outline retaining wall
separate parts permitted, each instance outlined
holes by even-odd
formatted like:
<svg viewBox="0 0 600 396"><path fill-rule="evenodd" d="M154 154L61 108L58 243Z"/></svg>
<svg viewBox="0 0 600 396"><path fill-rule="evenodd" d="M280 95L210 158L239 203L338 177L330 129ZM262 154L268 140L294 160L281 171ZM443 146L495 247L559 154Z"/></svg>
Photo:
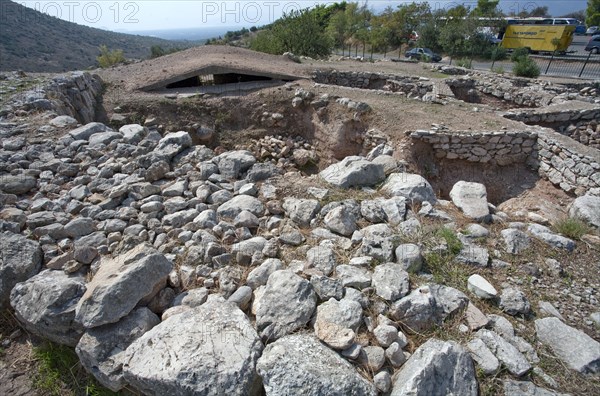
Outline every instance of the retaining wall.
<svg viewBox="0 0 600 396"><path fill-rule="evenodd" d="M518 132L509 131L472 133L474 132L424 131L420 130L408 133L412 139L422 141L431 145L437 159L458 160L501 166L505 166L517 163L524 163L537 170L540 176L548 180L565 191L579 196L588 193L600 196L600 151L586 146L547 128L540 128L537 132Z"/></svg>
<svg viewBox="0 0 600 396"><path fill-rule="evenodd" d="M526 132L484 132L480 133L466 132L447 132L418 130L410 133L411 138L427 142L432 146L437 159L454 159L465 160L470 162L489 163L493 165L505 166L515 163L526 163L528 159L536 157L535 150L537 135Z"/></svg>
<svg viewBox="0 0 600 396"><path fill-rule="evenodd" d="M101 102L102 86L102 81L99 76L90 74L86 72L73 72L68 74L62 75L55 77L49 85L43 88L47 97L54 105L54 109L58 114L71 116L83 124L95 121L97 106Z"/></svg>
<svg viewBox="0 0 600 396"><path fill-rule="evenodd" d="M363 72L340 71L334 70L316 70L313 74L313 80L318 83L365 89L380 89L393 92L401 92L418 96L422 96L429 92L433 92L433 84L428 78L381 73Z"/></svg>

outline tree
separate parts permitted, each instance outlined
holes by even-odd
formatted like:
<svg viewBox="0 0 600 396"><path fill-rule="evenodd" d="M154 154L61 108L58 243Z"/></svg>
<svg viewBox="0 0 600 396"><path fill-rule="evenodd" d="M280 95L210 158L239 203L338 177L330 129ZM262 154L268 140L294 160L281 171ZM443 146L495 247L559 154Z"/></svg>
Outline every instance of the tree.
<svg viewBox="0 0 600 396"><path fill-rule="evenodd" d="M285 52L282 45L280 41L276 38L271 30L260 30L252 40L250 44L250 48L255 51L263 52L273 54L281 54Z"/></svg>
<svg viewBox="0 0 600 396"><path fill-rule="evenodd" d="M289 13L285 13L282 17L274 23L271 30L266 30L259 33L251 42L250 47L254 50L277 54L288 51L298 55L313 57L318 57L329 55L333 44L331 38L326 35L319 22L319 19L316 13L308 9L304 9L298 11L294 10Z"/></svg>
<svg viewBox="0 0 600 396"><path fill-rule="evenodd" d="M586 18L586 15L584 10L581 10L573 12L560 16L560 17L565 18L573 18L583 22Z"/></svg>
<svg viewBox="0 0 600 396"><path fill-rule="evenodd" d="M600 0L588 0L588 5L586 11L586 22L587 26L600 26Z"/></svg>
<svg viewBox="0 0 600 396"><path fill-rule="evenodd" d="M437 10L430 16L420 28L419 32L418 46L428 48L435 52L441 52L442 48L440 44L440 28L442 25L443 17L445 16L445 12L442 10Z"/></svg>
<svg viewBox="0 0 600 396"><path fill-rule="evenodd" d="M484 17L488 17L499 16L500 12L497 7L498 7L499 0L477 0L477 6L473 9L472 14L473 16Z"/></svg>
<svg viewBox="0 0 600 396"><path fill-rule="evenodd" d="M348 23L345 11L339 11L332 16L328 25L326 31L330 38L332 39L335 46L338 47L342 46L347 38L348 32Z"/></svg>
<svg viewBox="0 0 600 396"><path fill-rule="evenodd" d="M439 30L439 44L443 51L452 58L461 57L489 57L491 54L492 47L489 41L489 34L490 20L482 21L474 12L470 12L463 6L458 6L447 11L447 18L444 24Z"/></svg>
<svg viewBox="0 0 600 396"><path fill-rule="evenodd" d="M160 57L165 55L166 53L166 51L159 45L155 45L151 47L151 56L150 56L152 59Z"/></svg>
<svg viewBox="0 0 600 396"><path fill-rule="evenodd" d="M519 13L519 17L525 18L532 17L550 17L550 16L547 5L542 7L536 7L529 11L524 10Z"/></svg>
<svg viewBox="0 0 600 396"><path fill-rule="evenodd" d="M431 9L428 3L424 2L419 4L413 2L412 4L398 6L398 10L394 12L391 21L391 29L393 33L392 42L393 45L398 45L409 42L411 36L414 31L418 32L424 21L431 16Z"/></svg>
<svg viewBox="0 0 600 396"><path fill-rule="evenodd" d="M125 61L123 50L109 50L106 45L99 46L100 54L97 58L97 62L101 68L107 68L115 65L120 63L124 63Z"/></svg>

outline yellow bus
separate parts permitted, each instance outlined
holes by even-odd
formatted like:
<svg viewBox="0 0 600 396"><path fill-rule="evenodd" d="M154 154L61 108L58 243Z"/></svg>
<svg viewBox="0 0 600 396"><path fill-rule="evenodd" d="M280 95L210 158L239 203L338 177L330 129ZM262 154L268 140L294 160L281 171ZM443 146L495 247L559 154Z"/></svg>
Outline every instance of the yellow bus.
<svg viewBox="0 0 600 396"><path fill-rule="evenodd" d="M572 42L576 25L522 25L512 24L507 26L500 46L506 49L527 48L533 52L551 52L556 51L564 53Z"/></svg>

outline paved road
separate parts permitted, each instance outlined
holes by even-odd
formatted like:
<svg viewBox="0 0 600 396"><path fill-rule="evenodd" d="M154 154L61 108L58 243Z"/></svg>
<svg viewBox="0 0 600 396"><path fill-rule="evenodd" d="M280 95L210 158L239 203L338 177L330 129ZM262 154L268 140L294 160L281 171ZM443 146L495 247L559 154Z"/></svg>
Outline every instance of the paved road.
<svg viewBox="0 0 600 396"><path fill-rule="evenodd" d="M585 47L591 38L591 36L574 36L572 44L569 46L568 51L575 51L573 55L586 55L589 53L583 49L585 48Z"/></svg>
<svg viewBox="0 0 600 396"><path fill-rule="evenodd" d="M575 36L567 54L563 56L553 58L548 55L536 55L532 56L540 68L542 75L573 78L578 78L596 80L600 80L600 55L593 55L588 59L589 52L584 50L591 36ZM492 61L479 61L475 60L471 63L473 68L479 70L492 70ZM513 64L508 60L494 63L494 69L501 69L505 72L511 72ZM390 51L384 57L384 54L373 54L373 59L398 59L398 51ZM450 64L450 59L446 57L439 63L446 64ZM358 56L362 56L362 48L359 47ZM370 58L370 52L365 52L365 58ZM354 47L350 55L354 56ZM337 55L341 55L341 51L337 51ZM403 54L401 54L401 59L405 59ZM452 64L457 64L455 59ZM345 55L349 54L346 49Z"/></svg>

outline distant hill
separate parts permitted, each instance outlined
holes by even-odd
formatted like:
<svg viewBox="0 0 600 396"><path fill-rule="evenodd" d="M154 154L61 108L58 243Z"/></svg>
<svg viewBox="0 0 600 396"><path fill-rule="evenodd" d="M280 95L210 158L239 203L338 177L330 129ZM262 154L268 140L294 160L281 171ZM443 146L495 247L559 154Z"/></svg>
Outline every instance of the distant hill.
<svg viewBox="0 0 600 396"><path fill-rule="evenodd" d="M123 49L126 58L143 59L148 58L150 54L150 48L156 44L166 49L176 47L189 47L192 43L177 42L150 37L119 33L83 26L56 18L8 0L0 0L0 71L19 70L34 72L60 72L74 70L82 70L96 65L96 58L99 54L99 46L104 44L110 49Z"/></svg>

